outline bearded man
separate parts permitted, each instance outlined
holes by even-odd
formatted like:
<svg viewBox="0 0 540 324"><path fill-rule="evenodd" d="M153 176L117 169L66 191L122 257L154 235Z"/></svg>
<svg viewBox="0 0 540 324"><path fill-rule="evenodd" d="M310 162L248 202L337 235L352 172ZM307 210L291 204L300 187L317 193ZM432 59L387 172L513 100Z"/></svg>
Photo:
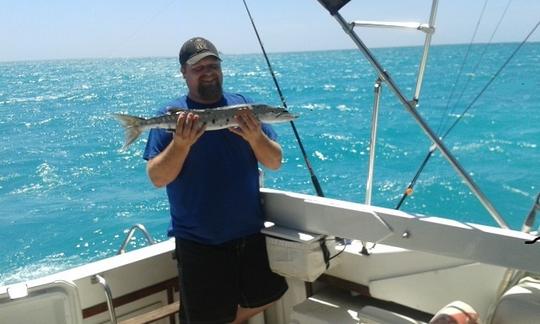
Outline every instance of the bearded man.
<svg viewBox="0 0 540 324"><path fill-rule="evenodd" d="M189 110L196 109L208 109L240 104L250 104L251 100L240 94L222 92L223 76L219 52L211 42L201 37L196 37L184 42L179 54L181 72L188 88L188 94L173 101L160 110L158 114L166 114L170 108L185 109L179 116L174 134L162 129L151 129L143 157L147 162L147 174L156 187L166 187L170 208L171 223L167 234L175 238L179 278L181 323L241 323L267 308L287 291L287 284L284 278L272 272L269 267L264 236L260 232L264 222L259 191L259 164L274 171L281 166L282 156L281 146L276 141L277 135L270 125L260 123L249 109L241 110L236 117L239 127L205 132L204 126L197 122L200 117Z"/></svg>

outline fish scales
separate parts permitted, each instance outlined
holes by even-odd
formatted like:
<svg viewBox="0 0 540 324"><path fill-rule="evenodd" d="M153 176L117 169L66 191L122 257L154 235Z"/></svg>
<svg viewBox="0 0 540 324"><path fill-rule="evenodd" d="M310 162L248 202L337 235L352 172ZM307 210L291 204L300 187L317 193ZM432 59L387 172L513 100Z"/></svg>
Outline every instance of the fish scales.
<svg viewBox="0 0 540 324"><path fill-rule="evenodd" d="M176 129L177 120L180 113L185 112L190 112L199 116L199 123L206 127L206 131L218 130L238 126L235 116L240 109L250 109L258 120L261 122L270 124L291 121L297 118L283 108L279 107L274 107L262 104L244 104L230 106L206 109L187 109L172 107L168 107L168 114L150 118L145 118L123 114L115 114L115 117L121 121L126 133L125 143L122 149L126 149L131 144L139 137L142 132L154 128L160 128L172 131Z"/></svg>

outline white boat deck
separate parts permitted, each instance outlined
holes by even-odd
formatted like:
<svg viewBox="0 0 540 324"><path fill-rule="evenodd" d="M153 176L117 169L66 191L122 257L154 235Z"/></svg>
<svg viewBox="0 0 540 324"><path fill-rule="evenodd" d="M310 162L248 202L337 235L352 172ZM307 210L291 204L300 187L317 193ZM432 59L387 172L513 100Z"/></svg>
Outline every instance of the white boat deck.
<svg viewBox="0 0 540 324"><path fill-rule="evenodd" d="M535 237L529 234L427 217L418 217L397 211L287 192L264 189L263 194L265 211L268 219L281 226L318 234L328 234L352 239L375 240L381 241L365 255L360 253L361 245L355 240L337 259L338 263L326 271L324 280L313 283L313 295L308 299L304 282L296 278L288 278L290 289L281 301L254 322L268 324L303 323L348 323L372 322L383 323L420 323L452 301L458 300L469 303L484 319L498 303L497 291L509 264L537 273L540 248L523 242ZM0 287L0 323L43 323L43 319L52 323L101 323L109 321L109 317L104 288L94 280L96 274L102 276L109 286L114 300L114 311L119 322L178 301L176 261L173 257L174 239L156 244L88 264L53 275L6 287ZM540 315L534 306L540 293L540 284L534 282L517 288L502 301L495 318L507 318L513 314L507 309L522 305L521 316L526 319ZM350 295L357 287L361 287L363 296ZM21 291L19 298L9 298L8 289L12 295ZM337 254L343 247L338 245L331 254ZM170 319L162 319L160 323L168 323ZM329 304L338 306L328 310ZM336 285L337 280L346 285Z"/></svg>

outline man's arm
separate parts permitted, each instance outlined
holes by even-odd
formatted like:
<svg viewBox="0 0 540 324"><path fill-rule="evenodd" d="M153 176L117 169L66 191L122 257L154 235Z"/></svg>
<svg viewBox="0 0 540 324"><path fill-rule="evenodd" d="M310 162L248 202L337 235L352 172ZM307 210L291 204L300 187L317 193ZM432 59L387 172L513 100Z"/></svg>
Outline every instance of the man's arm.
<svg viewBox="0 0 540 324"><path fill-rule="evenodd" d="M249 143L257 159L261 164L270 169L277 170L282 165L282 150L280 145L276 142L270 139L262 130L260 123L249 109L241 109L237 115L236 118L240 128L230 128L230 131L240 136Z"/></svg>
<svg viewBox="0 0 540 324"><path fill-rule="evenodd" d="M165 186L174 180L181 172L183 165L191 147L204 132L204 127L198 128L198 122L199 116L191 113L187 113L181 112L179 116L177 123L175 134L171 143L158 155L147 162L147 172L150 179L156 187L161 187Z"/></svg>

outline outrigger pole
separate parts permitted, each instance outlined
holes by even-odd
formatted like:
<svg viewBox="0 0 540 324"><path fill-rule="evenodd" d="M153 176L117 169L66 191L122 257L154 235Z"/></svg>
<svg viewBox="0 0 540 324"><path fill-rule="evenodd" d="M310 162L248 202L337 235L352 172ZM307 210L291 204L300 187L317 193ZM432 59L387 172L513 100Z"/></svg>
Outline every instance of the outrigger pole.
<svg viewBox="0 0 540 324"><path fill-rule="evenodd" d="M418 89L413 101L408 101L405 97L389 74L380 64L368 48L354 31L354 23L350 24L340 15L339 10L351 0L318 0L330 13L336 19L343 29L350 37L369 62L377 72L380 79L385 82L403 105L416 121L429 138L440 151L478 199L501 228L509 228L503 218L488 199L482 192L473 180L465 171L459 163L416 110ZM431 21L434 17L434 11L432 11ZM434 8L438 0L434 0Z"/></svg>

